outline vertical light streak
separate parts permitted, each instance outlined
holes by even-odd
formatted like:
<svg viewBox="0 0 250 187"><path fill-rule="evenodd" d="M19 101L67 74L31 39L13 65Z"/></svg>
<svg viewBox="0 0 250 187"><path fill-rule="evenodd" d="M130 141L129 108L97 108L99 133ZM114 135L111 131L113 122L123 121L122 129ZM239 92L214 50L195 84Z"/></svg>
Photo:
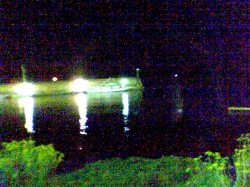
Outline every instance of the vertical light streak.
<svg viewBox="0 0 250 187"><path fill-rule="evenodd" d="M87 95L82 93L79 94L75 96L75 100L78 106L80 118L79 120L80 124L80 131L81 129L80 133L83 134L88 134L85 131L87 127L86 124L88 118L87 117Z"/></svg>
<svg viewBox="0 0 250 187"><path fill-rule="evenodd" d="M126 125L128 121L129 109L129 98L128 93L124 92L126 93L122 93L122 97L123 109L122 113L124 118L124 124ZM125 131L128 131L129 129L130 128L124 127Z"/></svg>
<svg viewBox="0 0 250 187"><path fill-rule="evenodd" d="M32 97L22 97L24 98L19 98L18 100L18 104L20 108L24 109L25 119L25 128L26 128L28 133L32 133L36 132L34 130L33 118L34 114L34 98Z"/></svg>

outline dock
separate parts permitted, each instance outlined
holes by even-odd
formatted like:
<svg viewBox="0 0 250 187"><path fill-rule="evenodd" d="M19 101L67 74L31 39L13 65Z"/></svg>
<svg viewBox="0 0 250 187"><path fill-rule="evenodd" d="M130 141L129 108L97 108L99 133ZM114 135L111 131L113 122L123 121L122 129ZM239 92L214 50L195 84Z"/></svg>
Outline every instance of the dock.
<svg viewBox="0 0 250 187"><path fill-rule="evenodd" d="M12 84L6 84L0 85L0 98L6 98L19 97L32 96L55 95L61 94L90 93L113 92L124 91L129 90L144 89L141 80L137 77L120 77L118 78L111 78L93 79L89 79L79 78L72 80L64 80L60 81L55 79L48 82L20 82Z"/></svg>

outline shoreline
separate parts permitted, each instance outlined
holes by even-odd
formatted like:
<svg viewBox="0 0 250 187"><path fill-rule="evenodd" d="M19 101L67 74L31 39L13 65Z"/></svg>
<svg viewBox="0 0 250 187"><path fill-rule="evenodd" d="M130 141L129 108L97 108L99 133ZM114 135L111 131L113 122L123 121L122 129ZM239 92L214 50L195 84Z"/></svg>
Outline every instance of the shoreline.
<svg viewBox="0 0 250 187"><path fill-rule="evenodd" d="M24 87L19 86L24 83L21 82L13 84L6 84L0 85L0 98L4 98L8 99L9 98L33 96L36 97L40 96L57 95L64 95L82 93L96 93L117 92L131 90L139 90L144 88L140 79L136 77L123 77L119 78L114 78L92 79L83 79L81 78L73 80L61 81L39 82L25 82L25 84L29 84L28 86ZM18 85L19 87L20 93L18 93L15 89Z"/></svg>

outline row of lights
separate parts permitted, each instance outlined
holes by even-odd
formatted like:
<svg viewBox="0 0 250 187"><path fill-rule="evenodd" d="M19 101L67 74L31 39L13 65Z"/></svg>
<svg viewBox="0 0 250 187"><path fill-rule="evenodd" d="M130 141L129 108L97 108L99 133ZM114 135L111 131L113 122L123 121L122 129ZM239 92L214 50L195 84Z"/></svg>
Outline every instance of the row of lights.
<svg viewBox="0 0 250 187"><path fill-rule="evenodd" d="M20 96L25 96L25 97L34 95L36 90L34 85L32 83L26 82L22 82L24 83L18 84L18 85L14 87L14 91ZM80 78L79 79L75 79L71 85L71 91L73 92L80 93L86 91L89 85L88 81L84 79ZM126 86L128 84L128 80L126 79L122 79L120 83L121 83L122 86ZM58 80L56 77L53 77L52 81L54 81L54 82Z"/></svg>

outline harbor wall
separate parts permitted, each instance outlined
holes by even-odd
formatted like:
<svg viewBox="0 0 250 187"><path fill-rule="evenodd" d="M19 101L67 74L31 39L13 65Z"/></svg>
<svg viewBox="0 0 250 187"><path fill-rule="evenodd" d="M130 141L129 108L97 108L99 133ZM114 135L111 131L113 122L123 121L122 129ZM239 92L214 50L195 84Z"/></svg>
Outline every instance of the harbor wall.
<svg viewBox="0 0 250 187"><path fill-rule="evenodd" d="M119 88L126 87L130 89L142 89L143 87L142 83L140 79L136 77L120 77L118 78L112 78L92 79L85 79L88 83L88 85L87 92L92 90L94 93L94 90L99 90L104 88L115 87ZM35 95L41 95L67 93L73 92L71 88L74 80L67 80L65 81L60 81L40 82L30 82L34 85L35 89ZM16 94L14 90L14 87L21 83L20 82L18 83L12 84L8 84L0 85L0 95L9 95L11 96ZM126 85L122 85L122 80L126 80Z"/></svg>

